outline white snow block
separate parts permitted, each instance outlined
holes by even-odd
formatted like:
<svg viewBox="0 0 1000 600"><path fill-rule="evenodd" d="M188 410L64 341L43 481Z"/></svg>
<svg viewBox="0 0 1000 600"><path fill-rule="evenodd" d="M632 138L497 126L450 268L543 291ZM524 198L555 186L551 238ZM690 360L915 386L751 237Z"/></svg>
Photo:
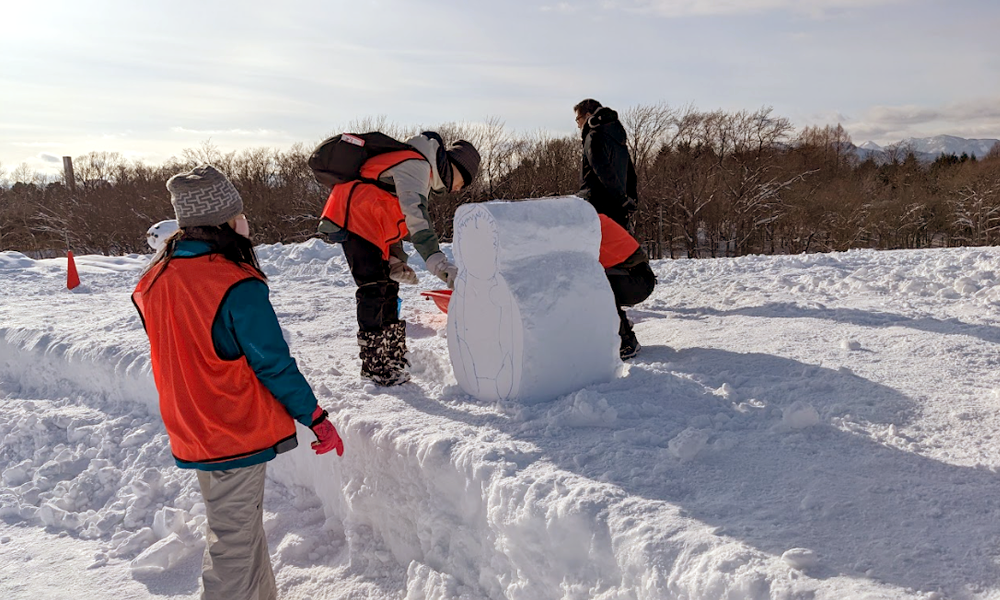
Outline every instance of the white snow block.
<svg viewBox="0 0 1000 600"><path fill-rule="evenodd" d="M591 205L576 196L512 202L497 201L459 206L454 221L454 253L459 273L448 309L448 347L456 379L465 392L481 400L513 400L529 403L544 401L614 377L621 364L619 357L618 317L611 288L598 258L601 236L599 218Z"/></svg>

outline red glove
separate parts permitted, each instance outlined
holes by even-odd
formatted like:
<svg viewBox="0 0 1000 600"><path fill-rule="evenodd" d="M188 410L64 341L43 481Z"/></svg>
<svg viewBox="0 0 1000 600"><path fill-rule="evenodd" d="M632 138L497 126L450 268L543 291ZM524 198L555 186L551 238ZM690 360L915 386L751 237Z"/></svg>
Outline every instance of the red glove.
<svg viewBox="0 0 1000 600"><path fill-rule="evenodd" d="M328 412L317 406L312 416L313 420L310 428L317 437L317 441L311 443L312 449L319 455L326 453L332 450L336 449L338 456L342 456L344 452L344 444L334 426L328 419Z"/></svg>

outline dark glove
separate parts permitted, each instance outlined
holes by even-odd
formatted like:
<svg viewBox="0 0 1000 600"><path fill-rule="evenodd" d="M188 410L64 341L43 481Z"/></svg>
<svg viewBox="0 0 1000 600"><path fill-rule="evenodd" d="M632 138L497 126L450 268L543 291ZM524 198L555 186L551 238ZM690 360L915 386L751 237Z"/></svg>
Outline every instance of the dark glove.
<svg viewBox="0 0 1000 600"><path fill-rule="evenodd" d="M310 428L317 437L317 441L311 443L312 449L319 455L326 453L332 450L336 449L338 456L342 456L344 452L344 444L334 426L328 419L328 412L317 406L312 416L313 421Z"/></svg>

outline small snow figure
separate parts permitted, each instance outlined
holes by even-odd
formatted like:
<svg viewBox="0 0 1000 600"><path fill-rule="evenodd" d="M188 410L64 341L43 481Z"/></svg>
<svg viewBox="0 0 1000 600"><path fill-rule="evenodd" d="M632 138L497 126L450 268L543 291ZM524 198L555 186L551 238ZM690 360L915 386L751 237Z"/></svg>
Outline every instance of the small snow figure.
<svg viewBox="0 0 1000 600"><path fill-rule="evenodd" d="M167 238L179 229L178 222L173 219L161 221L151 226L147 231L147 241L149 245L154 252L158 252L162 247Z"/></svg>
<svg viewBox="0 0 1000 600"><path fill-rule="evenodd" d="M683 462L687 462L693 460L705 447L710 436L706 431L692 428L687 428L668 442L668 450L669 454Z"/></svg>
<svg viewBox="0 0 1000 600"><path fill-rule="evenodd" d="M791 429L800 430L819 424L820 418L817 410L811 404L801 401L795 401L789 406L784 408L782 412L782 423Z"/></svg>
<svg viewBox="0 0 1000 600"><path fill-rule="evenodd" d="M851 351L857 351L861 349L861 345L858 341L845 339L841 343L842 350Z"/></svg>
<svg viewBox="0 0 1000 600"><path fill-rule="evenodd" d="M813 550L805 548L792 548L782 554L781 558L787 564L793 568L799 570L806 570L817 566L819 562L818 556Z"/></svg>

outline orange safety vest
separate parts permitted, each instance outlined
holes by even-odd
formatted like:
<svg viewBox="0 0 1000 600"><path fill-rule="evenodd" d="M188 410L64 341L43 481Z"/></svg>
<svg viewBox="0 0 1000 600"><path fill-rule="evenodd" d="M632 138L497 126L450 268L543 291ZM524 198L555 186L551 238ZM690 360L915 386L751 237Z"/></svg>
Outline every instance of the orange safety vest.
<svg viewBox="0 0 1000 600"><path fill-rule="evenodd" d="M168 434L173 455L180 462L212 463L238 459L278 446L295 437L295 423L286 410L258 379L244 357L226 361L217 355L212 338L212 324L225 297L236 284L260 276L217 254L209 254L191 258L176 257L146 273L137 284L132 298L142 318L150 343L152 372L159 395L160 412ZM152 287L153 278L162 271Z"/></svg>
<svg viewBox="0 0 1000 600"><path fill-rule="evenodd" d="M610 268L623 262L633 254L639 247L639 243L619 224L604 214L599 214L602 238L601 239L599 261L604 268Z"/></svg>
<svg viewBox="0 0 1000 600"><path fill-rule="evenodd" d="M334 186L321 215L340 227L358 235L382 249L383 259L388 260L390 246L409 234L397 196L373 184L356 180ZM380 154L366 161L361 167L360 174L363 178L377 181L384 172L408 160L420 159L426 162L426 158L417 151L404 150Z"/></svg>

